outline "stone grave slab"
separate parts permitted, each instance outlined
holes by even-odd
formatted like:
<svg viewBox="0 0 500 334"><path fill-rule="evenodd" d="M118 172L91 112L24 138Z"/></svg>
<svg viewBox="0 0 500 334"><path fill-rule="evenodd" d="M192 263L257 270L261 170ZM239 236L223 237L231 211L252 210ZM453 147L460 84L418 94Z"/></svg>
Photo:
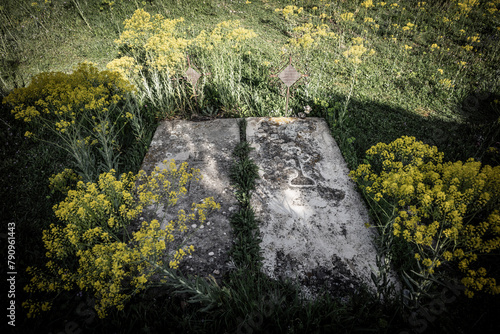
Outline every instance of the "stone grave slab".
<svg viewBox="0 0 500 334"><path fill-rule="evenodd" d="M366 208L348 175L349 170L334 139L330 136L330 131L325 121L319 118L282 118L247 118L247 139L255 149L251 154L253 159L258 166L260 178L252 197L252 205L260 222L260 231L262 239L263 271L272 278L290 279L301 285L305 294L314 294L325 288L335 295L343 295L350 291L357 290L362 282L374 289L370 274L377 271L375 259L377 253L373 241L373 232L364 225L370 221Z"/></svg>
<svg viewBox="0 0 500 334"><path fill-rule="evenodd" d="M159 124L143 162L141 169L149 172L156 167L165 168L163 161L174 159L177 164L187 162L191 168L199 168L203 177L199 182L192 182L188 190L188 196L178 202L176 206L167 210L164 224L175 217L179 209L183 209L188 213L193 202L199 203L204 198L213 196L216 202L221 203L221 209L210 214L206 222L200 226L196 225L188 226L188 234L192 233L187 244L192 244L195 248L195 252L181 262L180 270L188 274L193 274L204 276L213 275L217 280L226 272L229 259L228 253L232 244L232 229L229 222L229 217L238 209L238 204L233 194L229 178L229 169L233 161L232 154L234 147L240 142L238 119L217 119L212 121L196 122L182 120L164 121ZM159 219L165 212L147 212L145 219Z"/></svg>
<svg viewBox="0 0 500 334"><path fill-rule="evenodd" d="M247 118L247 139L255 149L251 154L259 169L260 178L252 195L252 205L260 222L261 246L264 273L275 279L290 279L300 285L306 297L312 297L325 288L334 296L343 297L356 290L363 284L374 289L370 274L377 271L375 259L377 252L373 243L373 230L364 227L370 220L366 208L348 175L349 170L324 120L319 118ZM212 121L198 122L179 120L161 122L156 131L149 150L143 162L142 169L149 173L156 166L164 168L163 161L173 159L178 163L187 162L190 167L199 168L203 176L203 180L191 184L188 196L166 214L165 223L173 218L179 209L189 210L192 203L212 195L221 205L221 210L212 213L203 227L189 226L190 239L188 243L195 246L195 253L181 263L180 270L186 273L204 276L212 275L218 280L232 267L228 253L232 246L233 238L229 218L239 209L229 177L229 170L233 162L232 151L240 141L238 119L217 119ZM160 218L164 212L146 212L144 219Z"/></svg>

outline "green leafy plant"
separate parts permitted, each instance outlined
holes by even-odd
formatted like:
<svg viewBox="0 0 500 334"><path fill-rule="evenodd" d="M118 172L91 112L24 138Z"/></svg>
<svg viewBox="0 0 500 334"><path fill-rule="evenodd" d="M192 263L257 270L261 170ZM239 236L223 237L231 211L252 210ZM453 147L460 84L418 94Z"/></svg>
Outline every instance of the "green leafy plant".
<svg viewBox="0 0 500 334"><path fill-rule="evenodd" d="M231 249L231 254L235 262L239 266L249 267L252 270L257 270L261 267L260 242L260 238L258 235L258 224L252 207L250 202L251 196L251 192L255 187L255 183L258 176L258 167L249 156L249 152L253 149L246 140L246 120L242 119L239 124L240 128L240 142L234 149L233 154L236 158L230 170L230 176L235 188L235 194L240 206L239 211L232 216L230 221L235 233L236 242Z"/></svg>
<svg viewBox="0 0 500 334"><path fill-rule="evenodd" d="M33 137L39 140L45 141L62 149L72 157L77 170L86 182L94 180L100 171L107 171L118 168L118 160L123 143L120 133L126 129L130 119L134 117L132 113L123 111L121 104L134 89L131 85L116 72L106 71L100 71L91 63L81 63L72 74L57 72L45 72L36 76L27 87L14 89L10 94L3 99L3 103L10 106L15 117L27 123L29 130L25 132L25 137Z"/></svg>

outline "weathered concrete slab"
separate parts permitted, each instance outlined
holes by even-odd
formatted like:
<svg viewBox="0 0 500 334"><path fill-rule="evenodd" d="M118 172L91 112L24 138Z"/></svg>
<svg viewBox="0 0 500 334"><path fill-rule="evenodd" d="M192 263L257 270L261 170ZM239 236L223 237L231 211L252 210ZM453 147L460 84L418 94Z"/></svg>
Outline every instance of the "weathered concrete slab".
<svg viewBox="0 0 500 334"><path fill-rule="evenodd" d="M336 143L332 137L325 121L318 118L248 118L246 138L256 150L252 152L252 157L259 168L260 178L256 190L252 196L252 204L261 223L260 230L262 239L261 248L263 252L263 271L271 277L292 279L306 287L305 292L315 293L324 287L336 295L357 289L361 282L374 287L369 275L376 270L375 256L377 251L372 243L372 232L364 226L369 222L368 212L348 175L349 170Z"/></svg>
<svg viewBox="0 0 500 334"><path fill-rule="evenodd" d="M260 222L260 231L262 239L263 271L272 278L292 279L301 285L306 296L312 296L323 289L328 289L333 296L342 297L357 289L362 283L374 288L370 276L377 269L375 260L377 252L372 242L372 230L364 227L369 220L368 212L348 175L349 170L324 120L317 118L248 118L246 138L255 149L251 154L259 169L260 178L252 197L252 205ZM240 141L238 119L218 119L209 122L165 121L159 125L142 166L147 173L156 166L163 167L163 160L175 159L177 163L188 162L191 167L199 168L205 178L199 183L193 183L189 190L189 196L178 204L171 213L175 214L180 208L189 209L192 203L211 196L222 205L221 211L212 213L204 227L191 226L189 232L193 233L188 244L193 244L196 250L192 257L183 261L181 271L203 276L212 275L220 279L229 268L230 259L228 253L232 245L232 229L229 222L230 216L239 208L229 178L229 169L233 162L232 151ZM158 218L164 212L149 212L144 219ZM166 222L174 216L167 215Z"/></svg>
<svg viewBox="0 0 500 334"><path fill-rule="evenodd" d="M188 190L188 196L184 199L179 201L175 207L168 211L165 223L172 219L179 209L189 211L193 202L199 203L204 198L213 196L216 202L221 203L221 210L213 212L202 226L193 225L189 227L188 233L193 233L190 237L188 244L193 244L195 248L193 255L183 261L180 269L188 273L204 276L210 274L219 279L227 269L227 264L229 260L228 252L232 244L232 229L229 222L229 218L237 209L237 202L234 197L229 178L229 169L233 161L232 154L233 149L240 141L238 119L218 119L213 121L201 122L194 122L179 120L161 122L156 131L147 154L144 159L141 169L149 172L157 166L164 168L163 161L173 159L179 164L188 161L189 167L200 168L203 178L200 182L193 182ZM150 212L146 219L158 218L164 212Z"/></svg>

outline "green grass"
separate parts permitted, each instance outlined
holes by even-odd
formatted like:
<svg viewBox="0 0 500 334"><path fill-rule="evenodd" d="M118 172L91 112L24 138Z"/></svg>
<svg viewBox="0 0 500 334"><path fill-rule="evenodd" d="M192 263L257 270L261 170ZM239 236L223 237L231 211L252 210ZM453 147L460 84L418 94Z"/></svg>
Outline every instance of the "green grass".
<svg viewBox="0 0 500 334"><path fill-rule="evenodd" d="M193 102L190 89L183 89L171 110L156 109L145 99L138 104L140 112L158 117L191 117L195 114L231 117L284 115L285 86L278 79L269 77L285 66L291 54L295 68L307 75L293 87L290 106L295 114L308 104L313 108L312 115L326 118L351 170L362 163L367 149L378 142L389 142L403 135L410 135L443 151L447 160L465 160L472 157L486 164L499 165L500 89L498 78L500 58L500 12L489 13L487 1L482 1L467 14L454 21L457 1L445 0L427 3L422 10L417 1L400 0L397 7L374 1L375 7L363 8L360 1L284 1L270 0L236 1L116 0L114 4L100 0L5 0L0 6L0 94L5 97L13 88L26 86L36 74L46 71L70 72L81 61L93 61L101 70L120 53L115 41L124 30L123 22L138 8L170 18L185 17L181 32L192 39L203 29L209 31L220 21L240 20L243 27L254 30L258 35L249 45L246 54L228 59L217 54L191 55L196 65L213 72L213 76L207 75L199 88L203 98L198 106ZM303 304L291 284L272 281L256 273L258 280L242 269L228 274L225 287L232 292L231 298L221 294L220 305L209 312L199 312L202 305L186 303L190 295L153 290L135 298L123 312L114 312L105 320L99 320L92 313L84 295L80 297L74 292L59 295L56 309L40 319L27 320L19 307L17 333L39 327L54 332L68 331L72 324L86 331L103 332L117 329L121 332L230 332L250 330L254 332L357 332L363 330L398 332L411 327L397 303L382 306L368 294L362 292L347 303L325 297L314 304ZM0 164L4 181L0 189L1 203L0 213L4 222L16 222L17 272L23 272L28 265L37 265L44 256L40 232L55 220L51 207L62 199L48 189L48 177L70 165L70 158L50 146L24 138L25 126L11 116L6 105L1 105L0 126L3 144L0 153ZM471 300L460 296L436 319L426 318L428 330L448 332L479 330L490 332L499 324L492 312L498 305L498 296L478 296ZM285 45L294 34L293 28L309 21L316 25L324 23L338 36L311 49L295 50ZM145 118L148 122L142 143L122 155L122 170L137 171L156 123L152 118ZM354 45L355 37L361 37L367 50L375 50L372 56L362 55L360 65L353 64L342 54ZM290 4L305 8L302 13L288 20L274 10ZM19 305L25 296L21 289L27 278L20 274L18 278L16 300ZM343 21L341 13L355 13L354 21ZM402 29L409 21L416 26L406 31ZM328 17L322 21L318 16L324 12ZM474 46L470 52L463 48L468 45ZM478 34L477 43L470 39ZM375 22L364 22L368 16Z"/></svg>
<svg viewBox="0 0 500 334"><path fill-rule="evenodd" d="M253 149L246 140L246 121L243 117L239 124L240 130L240 141L233 151L233 155L235 159L230 169L230 176L235 192L235 196L239 204L239 210L231 217L230 222L233 230L235 241L230 252L230 255L238 267L243 268L250 272L259 272L261 268L261 262L260 249L259 245L261 241L258 228L259 223L251 204L251 193L255 188L255 183L258 176L258 167L250 157L248 153Z"/></svg>

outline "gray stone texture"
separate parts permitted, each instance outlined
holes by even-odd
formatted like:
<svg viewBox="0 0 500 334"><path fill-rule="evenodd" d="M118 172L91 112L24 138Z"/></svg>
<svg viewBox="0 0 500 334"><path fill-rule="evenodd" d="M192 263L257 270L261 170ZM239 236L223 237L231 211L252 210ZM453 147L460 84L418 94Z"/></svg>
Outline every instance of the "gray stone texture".
<svg viewBox="0 0 500 334"><path fill-rule="evenodd" d="M174 159L178 165L186 161L190 167L200 169L203 177L199 182L191 182L188 192L188 196L179 201L175 207L170 208L166 212L149 212L148 220L166 214L164 224L175 218L178 210L183 208L188 214L192 203L200 203L205 197L214 197L215 201L221 204L221 209L210 214L205 224L189 224L187 234L178 235L176 245L189 235L189 240L186 244L195 246L195 252L183 261L180 269L186 273L202 276L212 275L216 278L220 278L227 270L227 265L230 260L228 254L232 244L232 229L229 222L229 218L238 208L238 203L234 197L229 178L229 169L233 162L232 151L239 141L239 128L237 119L219 119L205 122L193 122L182 120L164 121L159 124L143 162L141 169L149 172L157 166L164 169L163 161Z"/></svg>
<svg viewBox="0 0 500 334"><path fill-rule="evenodd" d="M374 287L370 277L372 270L376 271L375 260L376 250L372 242L373 236L371 230L365 227L365 223L370 223L368 213L353 183L348 176L349 170L336 143L332 137L325 121L319 118L282 118L248 118L247 139L255 149L251 155L259 168L260 179L256 189L252 196L252 204L260 221L260 230L262 239L263 263L264 272L274 278L288 278L300 283L313 293L325 288L336 294L343 294L347 291L358 289L360 283L365 282L369 286Z"/></svg>
<svg viewBox="0 0 500 334"><path fill-rule="evenodd" d="M377 271L375 262L376 252L372 239L372 230L364 226L370 221L367 211L348 174L349 170L325 121L319 118L247 118L247 139L255 149L250 155L259 168L260 178L252 195L252 205L260 222L261 245L264 273L273 278L290 279L301 285L305 294L311 297L323 289L329 290L333 295L342 297L358 289L363 282L370 287L374 287L370 277L372 271ZM204 122L192 122L180 120L160 122L142 167L145 171L150 171L156 166L162 167L165 159L175 159L177 163L188 162L191 167L199 168L204 176L202 181L191 185L188 197L177 205L174 214L181 208L188 210L192 202L199 202L202 198L213 196L222 206L221 210L212 214L202 228L190 226L191 238L188 244L193 244L197 251L180 266L183 271L202 276L213 275L219 279L231 267L228 253L232 244L232 231L229 221L230 217L238 208L229 179L229 168L233 162L232 151L239 141L238 119L217 119ZM163 212L150 212L150 218Z"/></svg>

